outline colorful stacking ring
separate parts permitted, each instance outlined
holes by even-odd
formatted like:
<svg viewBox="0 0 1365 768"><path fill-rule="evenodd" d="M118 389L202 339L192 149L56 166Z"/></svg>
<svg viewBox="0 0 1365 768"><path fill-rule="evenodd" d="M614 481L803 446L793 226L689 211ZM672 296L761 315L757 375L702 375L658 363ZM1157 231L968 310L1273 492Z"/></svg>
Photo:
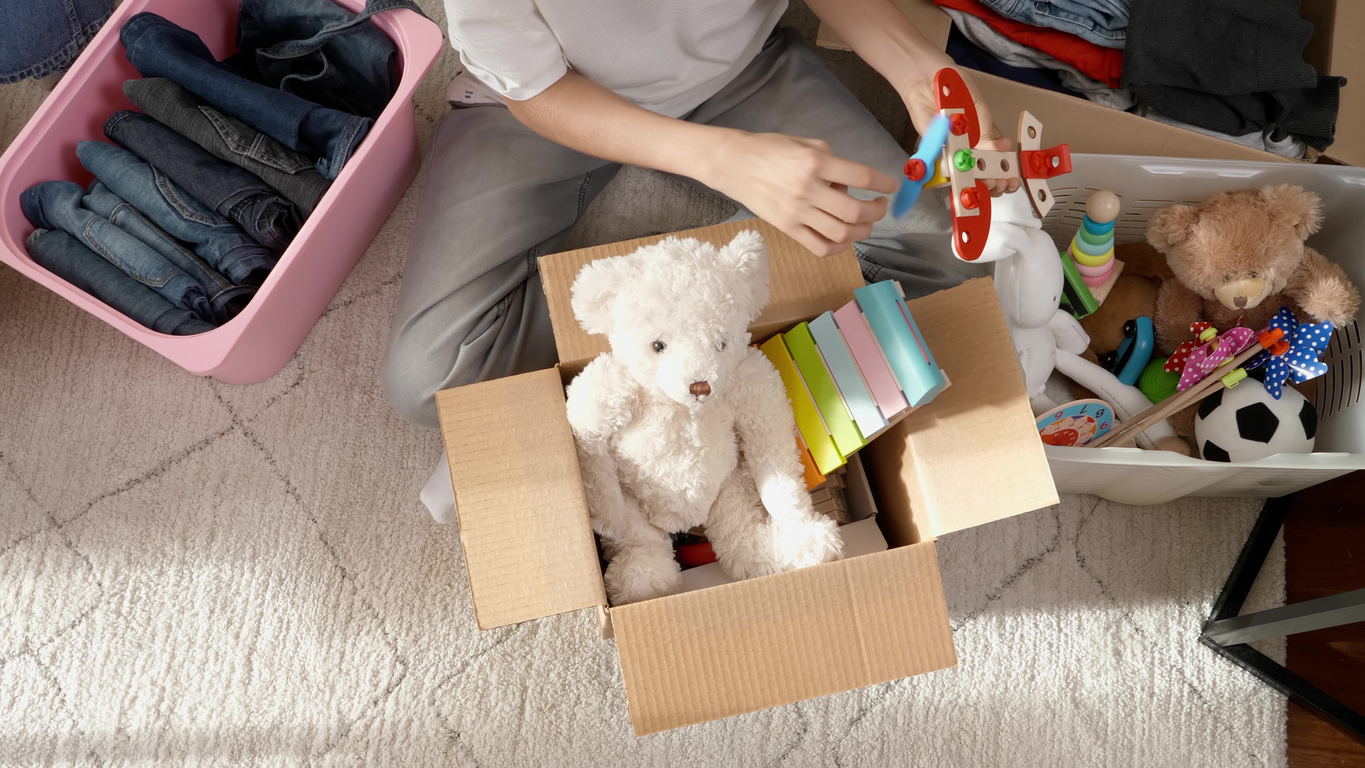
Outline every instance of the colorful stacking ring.
<svg viewBox="0 0 1365 768"><path fill-rule="evenodd" d="M1091 288L1096 288L1106 283L1110 279L1109 275L1101 277L1097 277L1081 276L1086 285Z"/></svg>
<svg viewBox="0 0 1365 768"><path fill-rule="evenodd" d="M1078 231L1081 240L1087 244L1095 246L1107 246L1112 244L1113 237L1108 233L1094 233L1088 230L1088 226L1082 226Z"/></svg>
<svg viewBox="0 0 1365 768"><path fill-rule="evenodd" d="M1083 219L1083 227L1089 230L1092 234L1099 235L1108 235L1113 229L1115 224L1114 220L1102 223L1097 223L1085 216Z"/></svg>
<svg viewBox="0 0 1365 768"><path fill-rule="evenodd" d="M1078 237L1073 238L1072 251L1078 251L1085 255L1096 257L1103 255L1108 250L1112 247L1112 242L1106 242L1102 244L1091 244L1086 242Z"/></svg>
<svg viewBox="0 0 1365 768"><path fill-rule="evenodd" d="M1097 256L1088 254L1078 248L1076 243L1073 239L1072 245L1069 251L1074 261L1079 265L1094 267L1098 267L1102 266L1113 259L1115 251L1111 248L1102 255Z"/></svg>
<svg viewBox="0 0 1365 768"><path fill-rule="evenodd" d="M1083 277L1100 278L1106 278L1113 270L1115 261L1111 260L1100 267L1092 267L1081 264L1076 264L1076 268Z"/></svg>

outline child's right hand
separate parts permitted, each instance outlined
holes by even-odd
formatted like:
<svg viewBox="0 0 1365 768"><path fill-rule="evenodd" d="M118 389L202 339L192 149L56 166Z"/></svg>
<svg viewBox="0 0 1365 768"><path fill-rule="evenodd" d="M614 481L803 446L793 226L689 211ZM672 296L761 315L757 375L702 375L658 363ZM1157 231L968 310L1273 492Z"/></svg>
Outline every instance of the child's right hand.
<svg viewBox="0 0 1365 768"><path fill-rule="evenodd" d="M888 202L886 196L865 202L848 194L849 187L891 194L899 188L899 180L862 164L835 157L825 141L775 134L758 134L726 129L715 143L697 179L737 201L759 217L771 223L820 256L840 254L849 244L869 237L874 223L886 214Z"/></svg>

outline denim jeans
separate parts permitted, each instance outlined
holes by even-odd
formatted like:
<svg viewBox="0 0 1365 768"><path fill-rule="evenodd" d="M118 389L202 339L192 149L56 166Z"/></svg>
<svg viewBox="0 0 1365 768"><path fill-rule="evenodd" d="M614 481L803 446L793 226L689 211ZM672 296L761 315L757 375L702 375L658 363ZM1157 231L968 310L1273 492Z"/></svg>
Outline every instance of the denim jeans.
<svg viewBox="0 0 1365 768"><path fill-rule="evenodd" d="M190 311L203 320L213 322L214 316L205 291L199 283L151 247L86 208L82 207L83 189L73 182L57 180L40 183L26 190L20 196L21 207L27 218L38 228L64 230L138 282L151 288L176 307Z"/></svg>
<svg viewBox="0 0 1365 768"><path fill-rule="evenodd" d="M199 319L187 310L177 308L155 291L130 277L66 232L39 228L30 235L26 243L29 254L39 265L133 320L157 332L176 335L192 335L211 330L215 327Z"/></svg>
<svg viewBox="0 0 1365 768"><path fill-rule="evenodd" d="M356 116L318 105L283 91L245 79L216 61L198 36L157 15L143 12L134 16L120 30L127 60L145 77L166 77L178 83L213 105L254 127L292 149L317 157L317 168L327 179L334 179L366 135L373 122L370 118Z"/></svg>
<svg viewBox="0 0 1365 768"><path fill-rule="evenodd" d="M370 0L361 14L353 14L331 0L243 0L240 7L237 42L239 53L232 61L240 70L251 73L252 78L321 105L376 119L394 94L398 82L397 53L391 39L367 20L377 13L402 7L422 13L413 0Z"/></svg>
<svg viewBox="0 0 1365 768"><path fill-rule="evenodd" d="M308 158L207 104L193 94L167 78L145 78L125 81L123 90L135 106L158 121L193 141L216 157L253 173L296 205L303 216L310 214L330 186L330 182L319 173Z"/></svg>
<svg viewBox="0 0 1365 768"><path fill-rule="evenodd" d="M1052 28L1076 35L1089 42L1108 48L1124 48L1126 43L1129 12L1133 0L982 0L983 4L1002 16L1034 26Z"/></svg>
<svg viewBox="0 0 1365 768"><path fill-rule="evenodd" d="M105 124L104 130L107 137L128 149L159 170L200 202L235 222L249 235L264 246L280 251L286 249L301 225L296 207L254 174L213 156L192 141L146 115L128 110L115 112Z"/></svg>
<svg viewBox="0 0 1365 768"><path fill-rule="evenodd" d="M102 182L95 180L82 200L84 207L151 247L199 283L207 294L215 322L221 324L233 318L244 308L256 291L255 287L233 285L228 279L149 221L130 204L112 192Z"/></svg>
<svg viewBox="0 0 1365 768"><path fill-rule="evenodd" d="M236 285L260 285L276 262L276 255L246 235L231 222L200 203L160 172L123 148L103 142L82 141L77 144L77 156L82 165L117 195L130 203L160 228L175 238L193 244L197 254Z"/></svg>
<svg viewBox="0 0 1365 768"><path fill-rule="evenodd" d="M17 0L10 2L0 2L0 83L12 83L28 78L40 78L69 66L101 27L113 9L113 0Z"/></svg>

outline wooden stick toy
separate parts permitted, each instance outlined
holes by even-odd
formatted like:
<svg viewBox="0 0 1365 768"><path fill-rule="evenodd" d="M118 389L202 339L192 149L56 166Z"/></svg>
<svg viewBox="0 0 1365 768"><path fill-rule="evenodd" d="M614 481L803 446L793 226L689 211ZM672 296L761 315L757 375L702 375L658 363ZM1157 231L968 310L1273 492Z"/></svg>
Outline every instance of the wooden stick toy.
<svg viewBox="0 0 1365 768"><path fill-rule="evenodd" d="M1221 377L1210 375L1185 391L1169 398L1139 414L1099 440L1090 443L1086 447L1122 446L1156 422L1169 417L1178 411L1202 400L1218 390L1234 386L1247 376L1245 370L1241 366L1264 350L1281 350L1276 354L1282 354L1288 347L1282 344L1284 332L1276 327L1261 332L1256 342L1239 354L1224 366L1229 372Z"/></svg>

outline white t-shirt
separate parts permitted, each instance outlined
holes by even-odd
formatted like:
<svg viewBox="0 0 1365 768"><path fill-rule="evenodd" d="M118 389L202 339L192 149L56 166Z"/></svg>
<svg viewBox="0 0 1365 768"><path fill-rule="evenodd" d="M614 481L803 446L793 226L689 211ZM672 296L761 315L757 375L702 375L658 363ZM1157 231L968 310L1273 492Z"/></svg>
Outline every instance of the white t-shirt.
<svg viewBox="0 0 1365 768"><path fill-rule="evenodd" d="M682 116L716 93L751 62L787 7L787 0L445 0L450 38L466 70L495 93L514 100L528 100L556 82L570 68L640 106L670 117ZM452 98L472 89L453 84Z"/></svg>

